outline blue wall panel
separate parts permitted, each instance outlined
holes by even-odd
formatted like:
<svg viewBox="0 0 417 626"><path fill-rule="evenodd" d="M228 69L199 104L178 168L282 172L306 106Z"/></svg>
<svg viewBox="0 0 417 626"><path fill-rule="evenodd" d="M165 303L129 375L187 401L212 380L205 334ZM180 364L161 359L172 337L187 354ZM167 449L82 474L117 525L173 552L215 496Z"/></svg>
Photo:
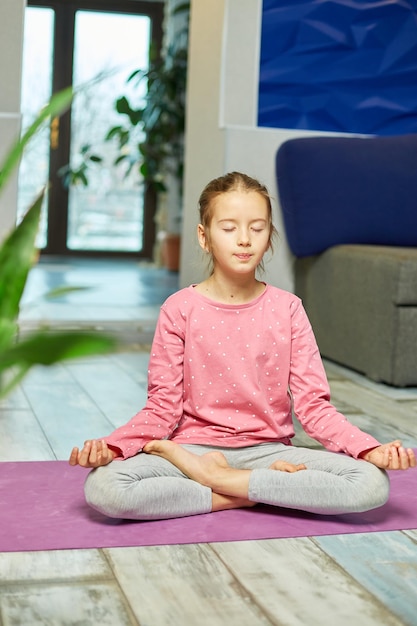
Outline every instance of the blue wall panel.
<svg viewBox="0 0 417 626"><path fill-rule="evenodd" d="M417 0L312 0L307 2L299 0L264 0L263 7L258 112L258 125L267 127L317 130L387 135L417 132Z"/></svg>

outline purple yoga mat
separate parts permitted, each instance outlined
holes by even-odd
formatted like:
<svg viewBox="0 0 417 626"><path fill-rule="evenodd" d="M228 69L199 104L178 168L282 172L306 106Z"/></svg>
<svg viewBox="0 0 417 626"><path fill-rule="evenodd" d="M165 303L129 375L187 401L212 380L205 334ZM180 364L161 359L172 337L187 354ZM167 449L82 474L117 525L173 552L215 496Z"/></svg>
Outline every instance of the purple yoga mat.
<svg viewBox="0 0 417 626"><path fill-rule="evenodd" d="M390 499L386 505L376 510L365 513L334 516L321 516L260 505L250 509L230 510L184 518L149 522L122 521L109 519L90 509L85 503L83 495L83 484L88 471L79 467L70 467L65 461L46 461L42 462L0 462L0 552L122 547L234 541L277 538L300 537L352 533L417 529L417 469L404 472L390 472L392 486Z"/></svg>

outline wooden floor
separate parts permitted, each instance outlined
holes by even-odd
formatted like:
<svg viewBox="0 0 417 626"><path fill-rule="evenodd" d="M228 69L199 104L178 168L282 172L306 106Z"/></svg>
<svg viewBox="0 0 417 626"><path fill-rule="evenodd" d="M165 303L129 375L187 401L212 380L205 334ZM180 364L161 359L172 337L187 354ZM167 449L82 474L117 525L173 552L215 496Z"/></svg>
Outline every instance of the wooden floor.
<svg viewBox="0 0 417 626"><path fill-rule="evenodd" d="M139 625L144 626L251 626L255 625L320 626L417 625L417 530L402 532L374 533L304 538L155 547L0 554L0 625L105 626ZM116 354L33 371L14 394L0 405L0 461L66 459L72 446L88 438L103 435L124 422L143 404L146 395L147 341L161 300L176 288L176 277L160 271L133 266L119 266L112 281L99 281L114 270L85 270L97 290L67 297L51 306L39 301L21 313L24 325L41 320L64 324L72 322L99 325L105 323L121 327L124 340L129 326L134 329L135 337L143 331L140 340L127 339L126 348ZM401 436L405 445L417 447L417 389L400 390L373 383L359 375L326 362L334 403L351 421L385 441ZM31 283L36 293L41 285L67 278L68 264L41 269ZM124 293L118 271L132 272ZM298 428L297 442L304 445L313 444ZM83 278L84 272L80 265L71 280ZM139 331L134 324L140 319Z"/></svg>

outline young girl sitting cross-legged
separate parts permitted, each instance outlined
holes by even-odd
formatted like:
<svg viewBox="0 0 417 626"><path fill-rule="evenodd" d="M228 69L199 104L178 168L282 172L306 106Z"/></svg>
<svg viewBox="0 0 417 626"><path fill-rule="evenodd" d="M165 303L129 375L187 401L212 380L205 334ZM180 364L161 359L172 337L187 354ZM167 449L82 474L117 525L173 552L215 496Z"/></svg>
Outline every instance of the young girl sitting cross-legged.
<svg viewBox="0 0 417 626"><path fill-rule="evenodd" d="M145 407L127 423L102 440L87 441L82 449L73 448L69 464L92 468L84 485L88 504L109 517L147 520L180 517L263 503L327 515L368 510L383 505L389 496L389 480L385 469L407 469L416 466L415 454L397 441L383 444L350 423L329 401L329 387L314 335L299 297L258 280L255 274L272 242L274 231L271 204L267 189L256 180L236 171L211 181L201 193L198 244L211 257L212 271L206 281L184 288L168 298L162 306L152 346L149 365L148 398ZM294 435L292 411L308 435L320 442L326 450L295 447L290 442Z"/></svg>

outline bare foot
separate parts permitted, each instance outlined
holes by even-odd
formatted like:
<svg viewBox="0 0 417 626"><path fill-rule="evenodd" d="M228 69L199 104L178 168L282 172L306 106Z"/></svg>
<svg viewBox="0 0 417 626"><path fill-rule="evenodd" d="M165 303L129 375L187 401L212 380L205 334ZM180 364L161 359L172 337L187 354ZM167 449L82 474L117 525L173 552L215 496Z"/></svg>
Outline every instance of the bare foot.
<svg viewBox="0 0 417 626"><path fill-rule="evenodd" d="M287 472L289 473L293 473L298 471L307 469L305 465L304 464L300 464L296 465L288 462L282 461L276 461L268 468L271 469Z"/></svg>
<svg viewBox="0 0 417 626"><path fill-rule="evenodd" d="M200 456L190 452L174 442L167 440L154 440L149 442L144 446L143 451L148 454L154 454L162 457L168 460L190 478L206 486L213 488L213 483L218 475L219 478L229 471L235 471L228 464L225 457L221 452L213 451Z"/></svg>
<svg viewBox="0 0 417 626"><path fill-rule="evenodd" d="M249 470L237 470L230 467L221 452L213 451L200 456L186 450L174 442L167 440L154 440L145 445L143 450L145 453L158 455L168 460L181 470L188 477L212 489L212 511L249 507L254 506L258 503L250 501L247 497L247 493L249 478ZM214 489L217 484L220 490ZM230 485L230 478L234 484Z"/></svg>

